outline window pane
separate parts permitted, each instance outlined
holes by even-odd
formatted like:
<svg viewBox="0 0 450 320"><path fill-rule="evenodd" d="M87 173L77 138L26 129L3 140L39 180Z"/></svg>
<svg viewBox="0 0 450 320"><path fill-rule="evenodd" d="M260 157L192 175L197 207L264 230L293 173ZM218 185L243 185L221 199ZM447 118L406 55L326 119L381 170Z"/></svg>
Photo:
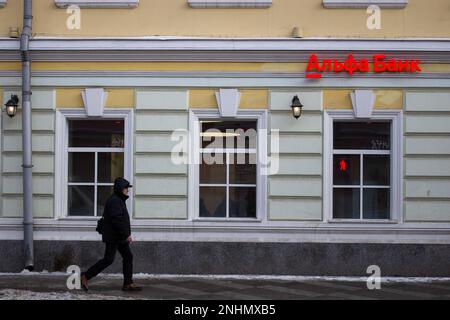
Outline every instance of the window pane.
<svg viewBox="0 0 450 320"><path fill-rule="evenodd" d="M201 142L202 148L256 148L257 142L257 121L201 121Z"/></svg>
<svg viewBox="0 0 450 320"><path fill-rule="evenodd" d="M336 219L360 219L360 189L354 188L334 188L333 193L333 217Z"/></svg>
<svg viewBox="0 0 450 320"><path fill-rule="evenodd" d="M69 182L80 182L89 183L95 181L94 177L95 173L95 153L69 153L68 166L68 172L69 170L68 176Z"/></svg>
<svg viewBox="0 0 450 320"><path fill-rule="evenodd" d="M226 155L224 154L205 153L200 155L202 158L202 163L200 166L200 183L205 184L212 184L210 183L219 184L226 184Z"/></svg>
<svg viewBox="0 0 450 320"><path fill-rule="evenodd" d="M360 185L360 155L334 155L334 165L333 169L334 175L333 185Z"/></svg>
<svg viewBox="0 0 450 320"><path fill-rule="evenodd" d="M229 180L230 184L256 184L256 170L257 172L256 163L256 154L231 154L230 157L230 165L229 170L230 178Z"/></svg>
<svg viewBox="0 0 450 320"><path fill-rule="evenodd" d="M69 216L94 216L94 186L68 186L68 212Z"/></svg>
<svg viewBox="0 0 450 320"><path fill-rule="evenodd" d="M113 191L113 186L99 186L97 190L97 215L102 217L103 213L105 204L109 197L112 195Z"/></svg>
<svg viewBox="0 0 450 320"><path fill-rule="evenodd" d="M124 120L69 120L69 147L107 147L124 148Z"/></svg>
<svg viewBox="0 0 450 320"><path fill-rule="evenodd" d="M364 219L390 219L390 189L386 188L381 189L377 189L365 188L363 191L363 213Z"/></svg>
<svg viewBox="0 0 450 320"><path fill-rule="evenodd" d="M390 186L390 157L383 155L371 155L369 156L364 156L364 163L363 167L364 173L364 185L379 185Z"/></svg>
<svg viewBox="0 0 450 320"><path fill-rule="evenodd" d="M379 150L390 150L390 122L334 122L334 149L356 149Z"/></svg>
<svg viewBox="0 0 450 320"><path fill-rule="evenodd" d="M229 217L252 218L256 218L256 187L230 187L229 192L230 201L229 204Z"/></svg>
<svg viewBox="0 0 450 320"><path fill-rule="evenodd" d="M226 217L226 187L200 187L200 203L199 201L200 209L200 217Z"/></svg>
<svg viewBox="0 0 450 320"><path fill-rule="evenodd" d="M103 183L112 183L115 179L119 177L123 177L124 173L124 153L98 153L98 182Z"/></svg>

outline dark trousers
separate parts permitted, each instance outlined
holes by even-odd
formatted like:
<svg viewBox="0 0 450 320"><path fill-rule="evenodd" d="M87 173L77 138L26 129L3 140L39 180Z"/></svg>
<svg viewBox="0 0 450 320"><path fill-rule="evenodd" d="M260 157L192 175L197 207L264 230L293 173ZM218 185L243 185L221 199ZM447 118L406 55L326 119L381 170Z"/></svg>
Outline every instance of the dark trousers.
<svg viewBox="0 0 450 320"><path fill-rule="evenodd" d="M85 274L88 280L96 276L113 263L115 258L116 252L117 250L121 254L123 262L124 285L128 285L132 283L133 265L133 256L128 242L120 243L111 243L107 242L106 245L104 258L100 260L90 268L89 268Z"/></svg>

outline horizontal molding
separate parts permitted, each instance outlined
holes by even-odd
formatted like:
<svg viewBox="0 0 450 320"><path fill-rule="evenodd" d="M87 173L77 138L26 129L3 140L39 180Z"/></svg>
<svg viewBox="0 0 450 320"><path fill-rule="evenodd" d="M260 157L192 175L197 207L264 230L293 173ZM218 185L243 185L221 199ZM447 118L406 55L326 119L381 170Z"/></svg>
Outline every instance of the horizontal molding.
<svg viewBox="0 0 450 320"><path fill-rule="evenodd" d="M231 222L225 223L217 222L174 220L166 221L146 219L134 219L132 223L133 234L136 241L186 241L273 242L277 243L290 242L347 243L450 243L450 224L445 222L435 223L406 223L402 224L356 223L352 224L288 221L272 221L268 224L251 222ZM96 223L95 219L87 220L68 219L64 220L44 219L36 218L35 223L35 240L63 240L86 241L98 240L98 234L92 231ZM15 239L20 240L23 235L21 218L0 218L0 239L5 240Z"/></svg>
<svg viewBox="0 0 450 320"><path fill-rule="evenodd" d="M434 197L415 196L410 196L405 198L404 200L411 202L415 201L420 202L437 202L435 201L442 202L450 202L450 198L446 197L448 196Z"/></svg>
<svg viewBox="0 0 450 320"><path fill-rule="evenodd" d="M135 87L170 88L210 88L215 87L222 88L226 87L235 88L245 87L258 88L275 88L292 89L301 87L304 88L315 88L367 88L371 89L376 88L410 88L421 89L425 88L440 89L438 88L447 89L450 87L450 79L380 78L326 78L315 81L303 78L272 78L270 79L261 77L253 78L192 78L186 77L182 78L178 77L170 78L163 77L147 78L125 77L121 78L107 77L95 77L91 78L77 77L40 77L32 76L32 86L47 87L73 87L77 88L90 86L95 87L110 87L131 88ZM5 87L13 87L20 86L21 82L21 77L0 76L0 86Z"/></svg>
<svg viewBox="0 0 450 320"><path fill-rule="evenodd" d="M187 0L189 6L193 8L254 8L268 8L272 6L272 0Z"/></svg>
<svg viewBox="0 0 450 320"><path fill-rule="evenodd" d="M382 8L401 9L406 7L408 3L408 0L323 0L323 6L326 8L352 8L350 9L366 8L372 5L376 5Z"/></svg>
<svg viewBox="0 0 450 320"><path fill-rule="evenodd" d="M374 54L382 52L392 58L399 59L419 59L424 63L444 63L450 61L450 39L377 39L311 38L298 39L290 38L200 38L178 37L146 37L124 38L61 38L35 37L30 43L31 54L33 61L232 61L291 62L308 61L311 53L315 53L320 57L331 59L346 59L349 53L353 54L356 59L369 58ZM20 43L17 39L5 38L0 38L0 59L6 61L11 60L20 61Z"/></svg>
<svg viewBox="0 0 450 320"><path fill-rule="evenodd" d="M227 71L116 71L112 70L110 71L68 70L66 71L32 71L32 77L58 77L63 78L70 77L97 78L95 77L118 78L127 78L131 77L138 78L179 78L183 77L190 78L223 78L227 79L234 78L275 78L288 79L305 78L306 72L253 72L237 71L233 72ZM324 73L322 79L416 79L450 79L450 73L440 73L434 72L432 73L402 74L400 73L375 73L355 74L351 77L344 73ZM21 73L18 71L0 71L0 77L20 77ZM419 111L407 111L410 112L421 112ZM149 109L153 111L158 109Z"/></svg>
<svg viewBox="0 0 450 320"><path fill-rule="evenodd" d="M148 199L165 200L177 200L175 201L182 200L187 200L188 197L187 194L136 194L133 196L135 200L144 200Z"/></svg>
<svg viewBox="0 0 450 320"><path fill-rule="evenodd" d="M77 6L81 8L136 8L139 4L139 0L54 0L55 4L58 8L66 8L72 5Z"/></svg>

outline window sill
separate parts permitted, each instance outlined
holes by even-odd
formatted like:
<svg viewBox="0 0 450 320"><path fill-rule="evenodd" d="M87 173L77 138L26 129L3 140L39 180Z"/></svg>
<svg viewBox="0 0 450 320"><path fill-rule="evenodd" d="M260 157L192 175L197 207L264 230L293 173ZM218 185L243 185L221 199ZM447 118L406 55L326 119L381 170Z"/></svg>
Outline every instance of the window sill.
<svg viewBox="0 0 450 320"><path fill-rule="evenodd" d="M66 8L72 5L77 6L81 8L136 8L139 4L139 0L55 0L55 5L59 8Z"/></svg>
<svg viewBox="0 0 450 320"><path fill-rule="evenodd" d="M332 219L327 221L328 223L337 224L384 224L397 224L400 222L396 220L368 220L344 219Z"/></svg>
<svg viewBox="0 0 450 320"><path fill-rule="evenodd" d="M61 217L56 219L59 221L84 221L82 222L89 221L96 221L102 217L98 216L100 217L86 216L70 216L66 217Z"/></svg>
<svg viewBox="0 0 450 320"><path fill-rule="evenodd" d="M251 222L258 223L262 222L262 219L242 218L196 218L191 221L196 222L221 222L233 223L237 222Z"/></svg>
<svg viewBox="0 0 450 320"><path fill-rule="evenodd" d="M402 9L406 7L408 3L408 0L323 0L323 6L326 8L342 8L353 9L366 8L372 5L376 5L381 8Z"/></svg>
<svg viewBox="0 0 450 320"><path fill-rule="evenodd" d="M188 5L193 8L268 8L272 6L272 0L188 0Z"/></svg>

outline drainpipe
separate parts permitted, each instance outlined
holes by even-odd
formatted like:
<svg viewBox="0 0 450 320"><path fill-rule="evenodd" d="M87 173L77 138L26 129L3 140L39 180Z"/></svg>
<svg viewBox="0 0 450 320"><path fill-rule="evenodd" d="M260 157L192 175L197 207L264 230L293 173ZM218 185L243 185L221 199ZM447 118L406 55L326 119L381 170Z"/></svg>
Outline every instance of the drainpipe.
<svg viewBox="0 0 450 320"><path fill-rule="evenodd" d="M22 124L23 168L23 222L24 240L23 245L25 261L25 269L32 271L34 267L33 230L32 193L32 167L31 122L31 79L29 43L32 32L32 0L24 0L23 29L20 40L20 48L22 60Z"/></svg>

